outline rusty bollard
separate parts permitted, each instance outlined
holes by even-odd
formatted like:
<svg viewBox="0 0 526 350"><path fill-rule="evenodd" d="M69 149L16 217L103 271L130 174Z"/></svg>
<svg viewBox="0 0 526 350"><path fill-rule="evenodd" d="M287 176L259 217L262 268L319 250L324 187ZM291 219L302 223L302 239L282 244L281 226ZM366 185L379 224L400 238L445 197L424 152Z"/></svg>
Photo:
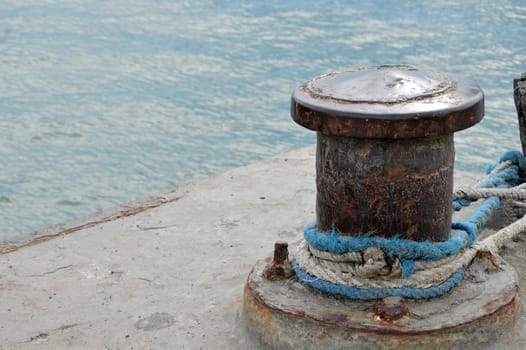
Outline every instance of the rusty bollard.
<svg viewBox="0 0 526 350"><path fill-rule="evenodd" d="M365 232L385 237L396 236L417 241L445 241L449 236L451 227L454 149L453 132L467 128L481 120L483 113L483 93L477 85L469 80L451 77L435 71L422 70L405 65L375 67L329 74L318 77L298 87L292 95L291 114L293 119L302 126L317 132L316 179L317 188L316 217L318 230L328 232L334 226L341 235L358 235Z"/></svg>
<svg viewBox="0 0 526 350"><path fill-rule="evenodd" d="M484 116L483 94L478 85L468 79L404 65L390 65L327 74L313 79L295 89L292 96L291 117L300 125L317 132L316 173L316 236L326 233L348 236L358 236L364 233L377 237L439 242L449 239L451 229L454 150L453 133L476 124ZM373 301L361 301L339 297L346 294L332 293L324 288L311 288L305 279L326 287L330 282L309 274L301 278L287 278L284 268L289 268L286 242L276 242L273 259L267 258L257 262L248 276L244 291L243 314L247 329L263 344L278 349L429 349L457 348L476 349L509 338L517 319L520 299L516 272L509 265L495 259L491 266L473 261L481 278L467 278L446 295L424 301L391 297ZM292 263L298 276L298 258L296 254ZM330 284L331 289L338 292L344 285Z"/></svg>

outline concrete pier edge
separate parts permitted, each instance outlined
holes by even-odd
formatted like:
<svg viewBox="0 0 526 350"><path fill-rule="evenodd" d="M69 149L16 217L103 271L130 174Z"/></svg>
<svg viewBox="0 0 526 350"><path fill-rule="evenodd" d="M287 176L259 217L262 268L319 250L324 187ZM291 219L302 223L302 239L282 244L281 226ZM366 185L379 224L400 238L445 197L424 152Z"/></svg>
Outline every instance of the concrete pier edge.
<svg viewBox="0 0 526 350"><path fill-rule="evenodd" d="M92 213L81 217L69 220L27 233L20 234L13 238L9 238L4 240L0 240L0 254L6 253L28 246L45 242L51 239L71 234L90 227L103 223L135 215L142 212L170 202L177 201L181 196L179 186L178 188L162 192L140 199Z"/></svg>

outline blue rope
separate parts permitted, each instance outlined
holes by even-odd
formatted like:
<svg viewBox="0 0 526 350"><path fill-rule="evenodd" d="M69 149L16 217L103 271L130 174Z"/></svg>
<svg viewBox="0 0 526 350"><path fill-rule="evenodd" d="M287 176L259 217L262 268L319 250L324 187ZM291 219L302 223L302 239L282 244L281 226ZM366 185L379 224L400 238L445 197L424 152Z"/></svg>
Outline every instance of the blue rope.
<svg viewBox="0 0 526 350"><path fill-rule="evenodd" d="M317 229L315 222L308 224L304 231L304 239L312 246L319 250L335 254L340 254L352 252L360 252L370 247L379 247L387 257L400 259L403 277L408 277L416 272L415 260L434 261L459 253L464 249L472 246L476 240L478 231L486 225L490 217L500 207L500 199L496 197L485 198L482 203L465 222L452 222L452 230L449 240L442 242L432 242L428 241L418 242L395 237L390 239L363 234L357 237L339 235L335 226L331 227L331 232L322 232ZM411 288L407 287L393 288L360 288L336 284L316 278L302 271L300 267L293 261L293 268L300 281L312 287L331 294L343 295L352 299L363 300L370 300L394 296L418 299L427 299L445 294L461 281L464 273L464 269L460 269L451 277L440 285L427 288ZM515 186L523 182L523 177L526 173L526 158L518 151L509 151L500 156L499 163L510 160L515 164L507 167L480 184L477 188L488 188L492 187L505 188ZM453 203L454 209L470 205L471 200L454 200ZM493 164L486 169L487 173L491 172L498 164Z"/></svg>
<svg viewBox="0 0 526 350"><path fill-rule="evenodd" d="M401 287L399 288L364 288L347 286L333 283L319 279L304 272L301 269L294 261L292 265L298 278L302 283L319 290L330 294L346 296L351 299L356 300L368 301L372 300L385 298L391 296L397 296L415 299L428 299L442 295L448 292L462 280L464 273L464 268L460 269L451 277L440 285L424 288Z"/></svg>
<svg viewBox="0 0 526 350"><path fill-rule="evenodd" d="M423 260L430 261L439 260L448 255L453 255L458 253L463 249L469 246L470 242L470 237L463 231L452 231L451 238L446 241L437 243L428 241L418 242L406 239L374 237L368 235L364 235L356 237L350 236L340 236L334 226L329 234L318 230L314 221L305 227L304 232L304 238L309 244L319 250L329 252L333 254L341 254L351 252L359 252L371 247L377 247L384 251L388 257L411 260Z"/></svg>
<svg viewBox="0 0 526 350"><path fill-rule="evenodd" d="M488 174L499 164L509 160L518 167L520 171L519 174L522 178L526 172L526 159L523 154L519 151L507 151L500 156L498 163L494 164L490 164L486 169L486 173Z"/></svg>

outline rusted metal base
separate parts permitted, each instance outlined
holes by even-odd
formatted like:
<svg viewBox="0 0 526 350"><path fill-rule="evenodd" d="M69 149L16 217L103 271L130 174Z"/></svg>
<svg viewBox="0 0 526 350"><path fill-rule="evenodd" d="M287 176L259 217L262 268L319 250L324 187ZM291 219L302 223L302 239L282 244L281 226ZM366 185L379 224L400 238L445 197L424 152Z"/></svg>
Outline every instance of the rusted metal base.
<svg viewBox="0 0 526 350"><path fill-rule="evenodd" d="M263 270L272 259L259 260L250 273L245 287L243 316L249 330L266 347L276 349L461 349L488 349L499 348L512 341L520 303L520 295L516 273L512 267L499 257L481 257L475 260L459 286L445 296L430 300L418 301L393 298L377 302L357 302L325 294L302 285L296 278L269 281L263 277Z"/></svg>

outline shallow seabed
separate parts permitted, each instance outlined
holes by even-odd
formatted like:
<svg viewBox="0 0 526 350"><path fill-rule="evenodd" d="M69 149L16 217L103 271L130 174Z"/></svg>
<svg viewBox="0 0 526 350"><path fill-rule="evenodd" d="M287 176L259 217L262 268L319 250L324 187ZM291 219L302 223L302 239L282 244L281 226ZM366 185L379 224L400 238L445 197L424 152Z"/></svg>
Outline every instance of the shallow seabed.
<svg viewBox="0 0 526 350"><path fill-rule="evenodd" d="M512 79L526 69L526 6L523 1L438 1L417 3L404 1L228 1L79 1L26 1L4 0L0 4L0 223L0 238L10 237L137 198L314 142L314 134L293 124L289 116L289 95L296 85L323 73L347 68L393 63L403 63L469 75L481 85L486 95L486 117L478 126L457 135L457 168L477 172L504 150L518 147L518 131L512 97Z"/></svg>

